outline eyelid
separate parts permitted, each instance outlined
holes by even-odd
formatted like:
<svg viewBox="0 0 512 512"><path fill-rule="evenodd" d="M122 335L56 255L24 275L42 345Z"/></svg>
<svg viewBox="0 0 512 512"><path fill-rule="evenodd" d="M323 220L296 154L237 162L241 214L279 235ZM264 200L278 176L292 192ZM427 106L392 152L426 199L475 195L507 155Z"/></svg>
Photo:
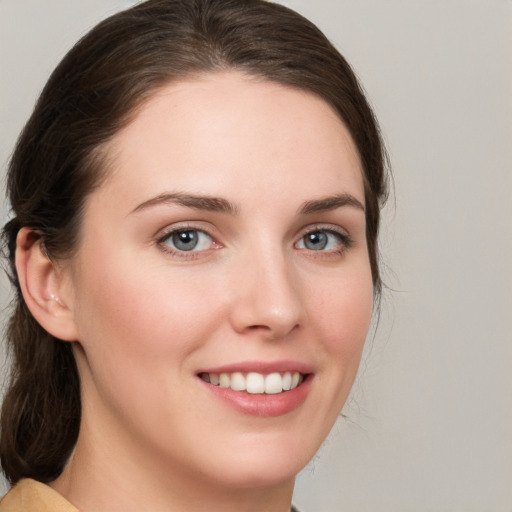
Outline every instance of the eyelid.
<svg viewBox="0 0 512 512"><path fill-rule="evenodd" d="M328 223L315 223L305 227L301 229L297 238L301 238L309 233L318 231L327 232L331 232L337 234L344 237L351 238L351 237L347 229L343 228L339 225Z"/></svg>
<svg viewBox="0 0 512 512"><path fill-rule="evenodd" d="M208 235L213 239L215 239L214 230L213 226L208 222L192 220L185 221L179 221L171 223L167 225L163 228L159 229L153 237L157 242L164 239L174 232L184 231L191 230L204 232Z"/></svg>

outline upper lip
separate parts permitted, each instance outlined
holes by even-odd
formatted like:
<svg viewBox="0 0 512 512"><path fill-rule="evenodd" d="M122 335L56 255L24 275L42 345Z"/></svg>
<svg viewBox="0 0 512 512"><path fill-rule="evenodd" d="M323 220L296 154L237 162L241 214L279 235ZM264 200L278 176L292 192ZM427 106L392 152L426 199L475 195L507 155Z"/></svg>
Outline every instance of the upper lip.
<svg viewBox="0 0 512 512"><path fill-rule="evenodd" d="M276 372L280 373L291 372L298 372L304 374L308 374L313 373L311 365L306 363L290 360L281 360L279 361L245 361L227 364L219 366L200 369L197 373L205 373L214 374L239 372L244 373L255 372L263 374L267 374Z"/></svg>

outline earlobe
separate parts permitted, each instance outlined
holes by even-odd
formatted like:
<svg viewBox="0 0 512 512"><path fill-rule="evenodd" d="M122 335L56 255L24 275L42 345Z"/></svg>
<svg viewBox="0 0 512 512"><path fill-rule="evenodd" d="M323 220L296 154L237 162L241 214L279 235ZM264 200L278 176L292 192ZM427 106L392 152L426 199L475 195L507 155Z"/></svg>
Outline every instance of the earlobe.
<svg viewBox="0 0 512 512"><path fill-rule="evenodd" d="M21 291L26 304L35 319L44 329L57 338L67 341L76 341L77 337L72 305L63 295L65 278L63 269L49 257L42 245L40 235L36 232L28 228L23 228L18 232L15 259L16 269Z"/></svg>

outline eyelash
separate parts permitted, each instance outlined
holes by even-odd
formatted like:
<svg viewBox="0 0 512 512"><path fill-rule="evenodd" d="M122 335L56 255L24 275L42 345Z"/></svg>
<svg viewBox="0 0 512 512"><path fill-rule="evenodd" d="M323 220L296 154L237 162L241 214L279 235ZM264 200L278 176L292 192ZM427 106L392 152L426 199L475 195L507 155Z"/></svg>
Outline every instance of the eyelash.
<svg viewBox="0 0 512 512"><path fill-rule="evenodd" d="M157 244L163 251L179 258L192 260L200 257L210 250L223 247L215 241L214 237L205 230L194 226L185 226L170 229L157 239ZM328 257L332 255L340 255L353 246L353 240L348 234L332 228L328 228L320 226L312 226L302 233L299 239L294 245L296 249L310 253L319 257ZM170 247L167 243L172 237L181 233L188 233L186 232L198 233L207 236L210 240L210 247L204 249L194 250L196 247L189 251L181 250ZM339 244L339 248L325 250L321 249L320 250L308 249L305 245L306 237L316 234L330 235L335 237ZM305 247L298 247L299 243Z"/></svg>
<svg viewBox="0 0 512 512"><path fill-rule="evenodd" d="M321 257L326 257L340 255L353 246L353 239L346 233L333 228L329 228L324 226L314 226L309 228L304 232L302 233L298 241L294 245L300 250L307 251L313 255L317 252L316 256ZM334 249L324 250L323 249L319 250L308 249L307 247L297 247L301 242L304 246L305 244L306 237L317 234L321 234L334 236L340 246Z"/></svg>
<svg viewBox="0 0 512 512"><path fill-rule="evenodd" d="M157 245L165 252L171 255L179 258L192 260L197 258L213 247L201 250L193 250L187 251L171 248L166 242L172 239L172 237L181 233L185 233L189 232L198 233L202 235L206 235L211 240L210 245L214 245L213 249L217 249L221 247L215 240L206 230L193 226L184 226L170 229L157 239Z"/></svg>

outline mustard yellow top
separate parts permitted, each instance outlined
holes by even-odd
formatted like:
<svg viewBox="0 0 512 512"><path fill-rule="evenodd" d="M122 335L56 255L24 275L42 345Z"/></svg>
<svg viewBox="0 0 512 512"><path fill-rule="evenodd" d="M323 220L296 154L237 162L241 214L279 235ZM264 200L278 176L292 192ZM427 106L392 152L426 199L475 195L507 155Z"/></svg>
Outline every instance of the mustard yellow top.
<svg viewBox="0 0 512 512"><path fill-rule="evenodd" d="M18 482L5 496L0 502L0 512L79 512L79 510L68 502L65 498L52 488L40 482L30 479L23 479Z"/></svg>
<svg viewBox="0 0 512 512"><path fill-rule="evenodd" d="M40 482L30 479L23 479L18 482L4 497L0 502L0 512L81 512L71 504L59 493L50 487ZM292 506L291 512L299 512L296 508Z"/></svg>

